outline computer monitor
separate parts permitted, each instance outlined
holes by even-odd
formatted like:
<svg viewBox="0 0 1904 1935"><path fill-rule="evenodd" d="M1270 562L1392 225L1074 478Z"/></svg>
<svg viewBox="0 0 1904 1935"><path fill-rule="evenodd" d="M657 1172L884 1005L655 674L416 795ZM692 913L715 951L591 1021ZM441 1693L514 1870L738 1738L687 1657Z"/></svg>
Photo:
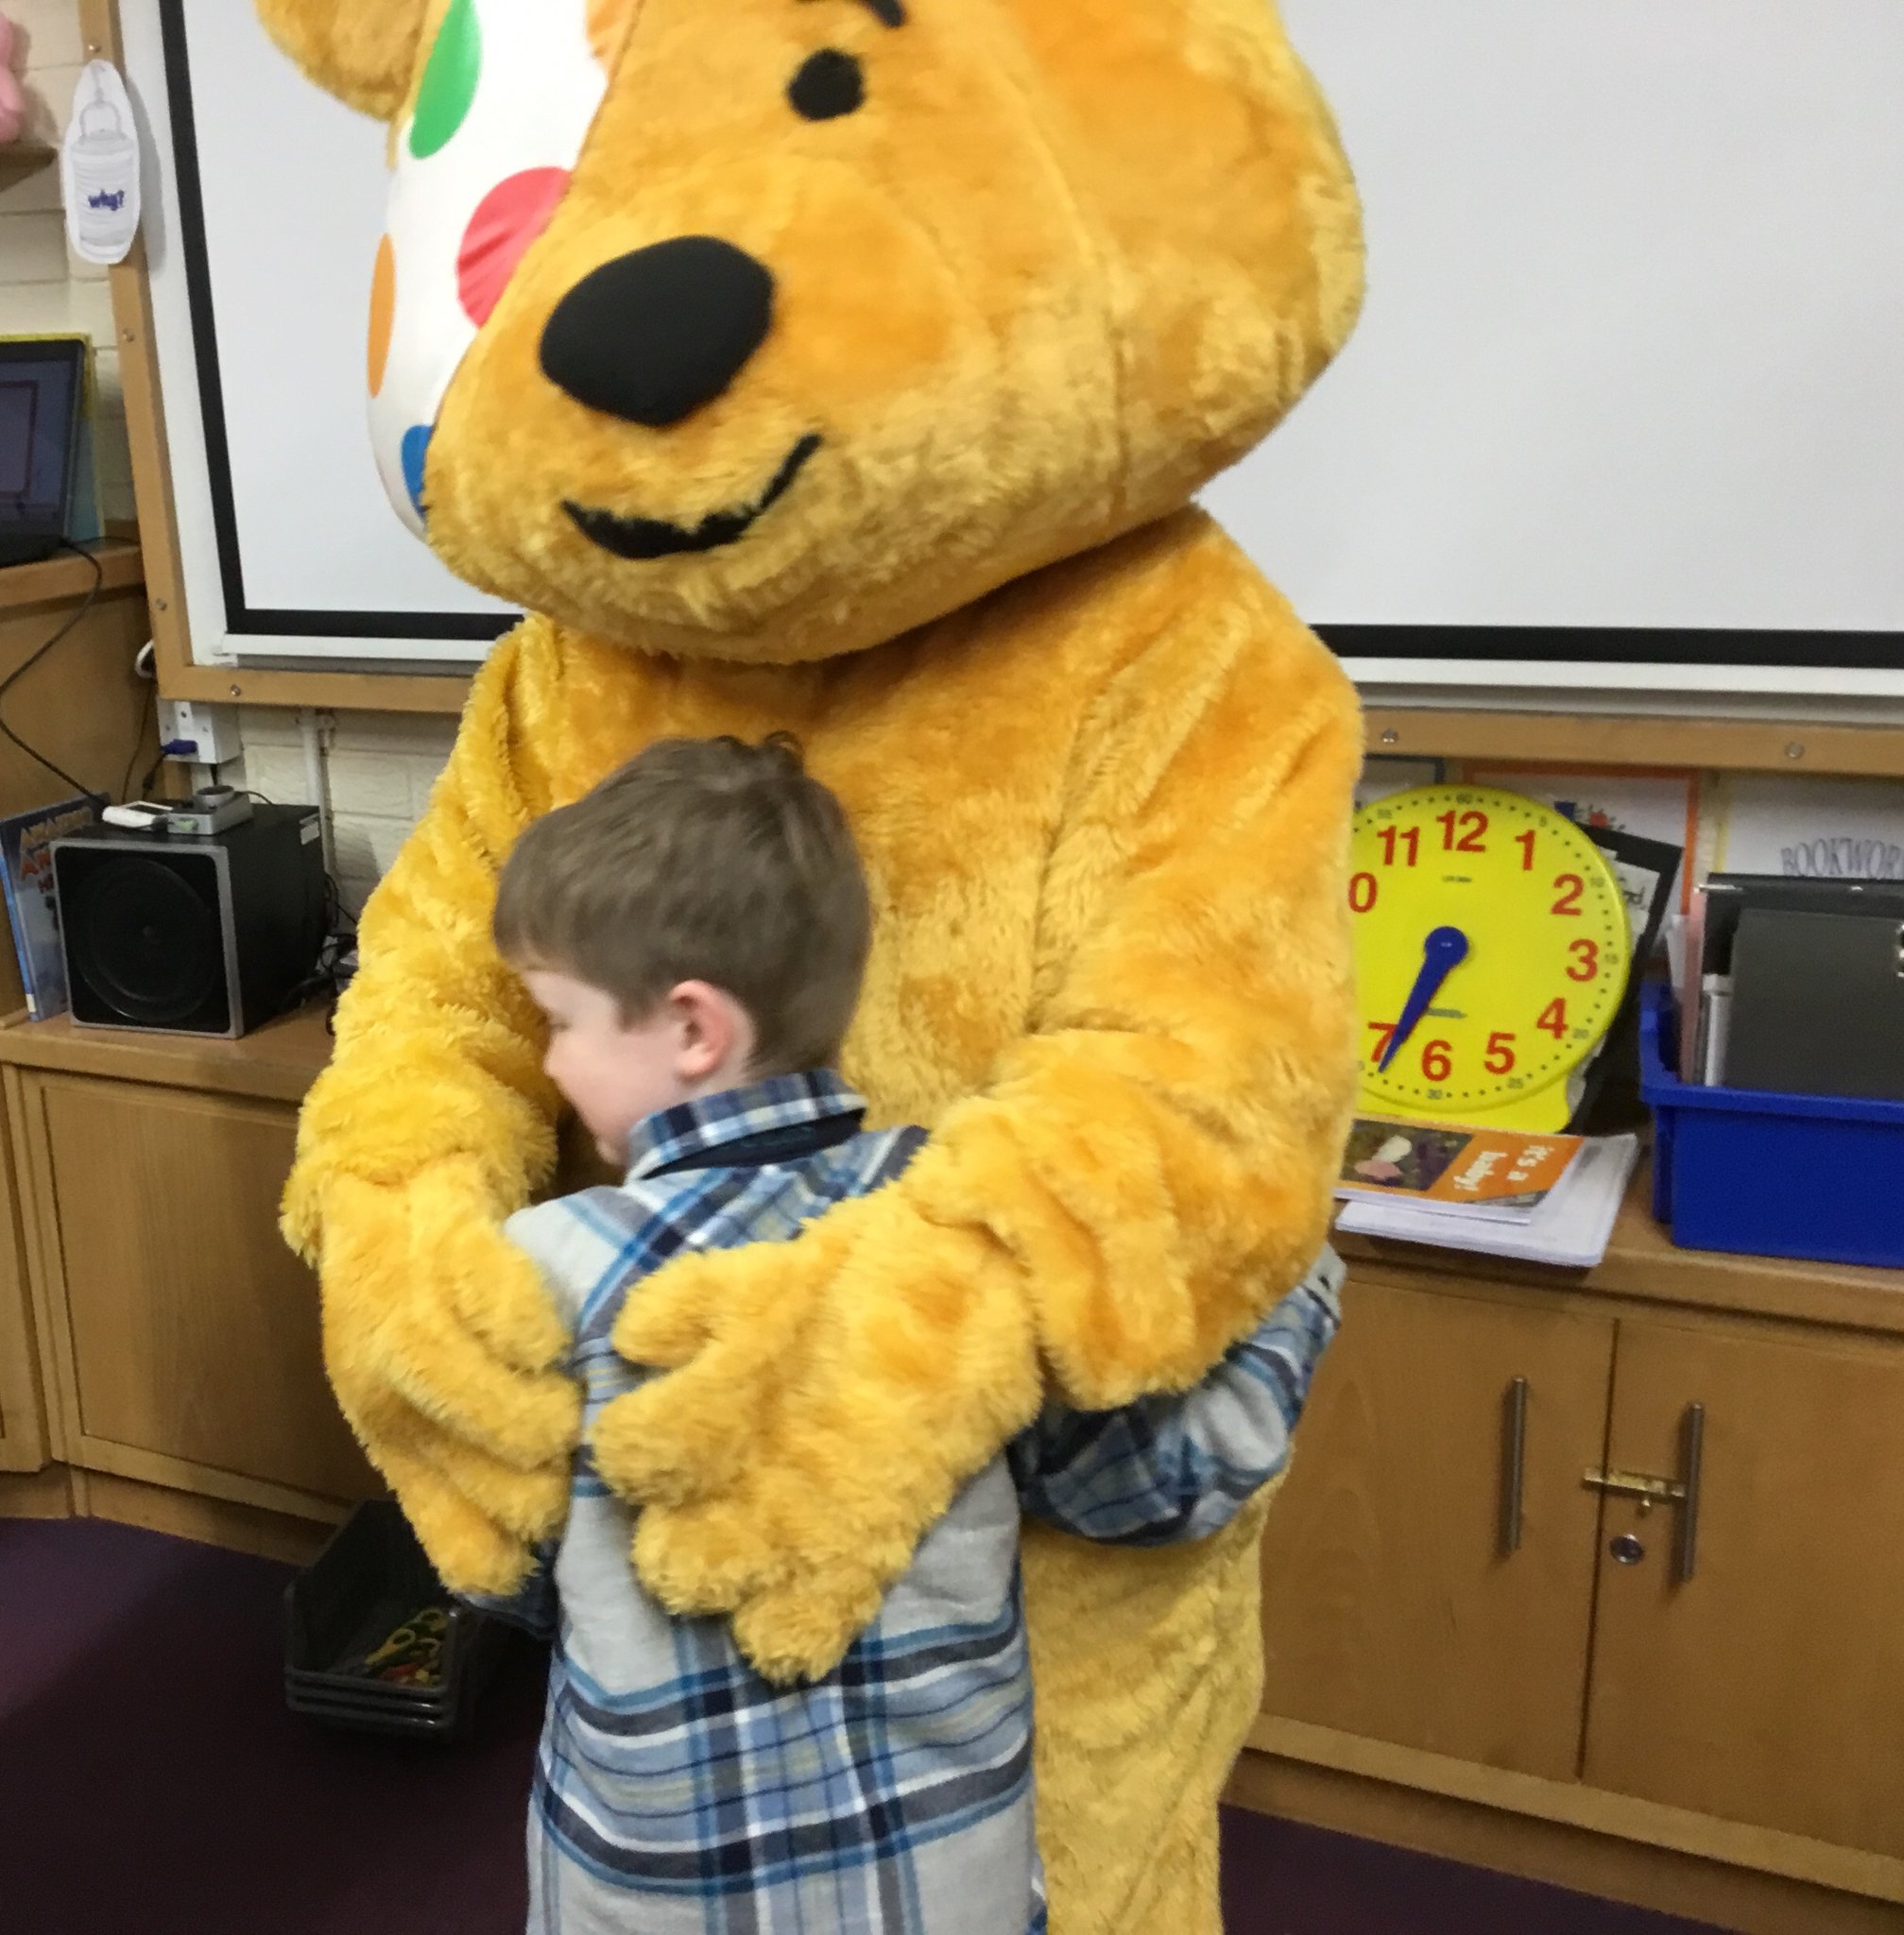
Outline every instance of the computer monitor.
<svg viewBox="0 0 1904 1935"><path fill-rule="evenodd" d="M84 339L51 339L43 341L0 341L0 566L36 561L53 554L66 538L77 463L85 376Z"/></svg>

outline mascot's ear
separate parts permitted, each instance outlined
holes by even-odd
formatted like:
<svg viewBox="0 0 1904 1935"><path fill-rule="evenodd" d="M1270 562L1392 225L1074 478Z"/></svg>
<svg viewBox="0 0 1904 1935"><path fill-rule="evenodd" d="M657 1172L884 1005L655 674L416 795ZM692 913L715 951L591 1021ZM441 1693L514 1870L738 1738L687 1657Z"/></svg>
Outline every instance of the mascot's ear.
<svg viewBox="0 0 1904 1935"><path fill-rule="evenodd" d="M274 40L313 81L357 110L386 122L402 112L409 92L430 0L255 0L262 22Z"/></svg>

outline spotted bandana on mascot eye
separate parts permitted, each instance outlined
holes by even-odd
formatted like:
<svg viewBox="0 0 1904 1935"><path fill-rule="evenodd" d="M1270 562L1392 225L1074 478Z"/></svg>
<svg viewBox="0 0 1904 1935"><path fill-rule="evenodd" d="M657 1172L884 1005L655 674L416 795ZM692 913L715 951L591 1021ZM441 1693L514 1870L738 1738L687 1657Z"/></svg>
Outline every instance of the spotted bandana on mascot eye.
<svg viewBox="0 0 1904 1935"><path fill-rule="evenodd" d="M459 366L524 256L554 214L605 96L609 71L632 26L641 0L451 0L428 53L413 115L396 128L387 230L378 250L373 284L369 361L372 440L380 475L398 513L417 535L424 536L423 486L425 460L438 410Z"/></svg>

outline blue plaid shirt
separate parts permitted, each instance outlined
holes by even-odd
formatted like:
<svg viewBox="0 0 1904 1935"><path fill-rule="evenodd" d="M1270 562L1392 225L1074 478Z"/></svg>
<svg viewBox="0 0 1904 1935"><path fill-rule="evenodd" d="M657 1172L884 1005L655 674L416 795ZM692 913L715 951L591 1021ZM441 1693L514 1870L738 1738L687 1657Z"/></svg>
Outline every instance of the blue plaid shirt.
<svg viewBox="0 0 1904 1935"><path fill-rule="evenodd" d="M1146 1546L1208 1535L1282 1467L1314 1365L1337 1327L1340 1265L1327 1254L1310 1276L1192 1392L1092 1415L1053 1408L961 1492L835 1673L813 1687L775 1687L751 1670L721 1620L669 1618L641 1589L628 1564L630 1517L580 1451L565 1533L513 1600L475 1601L556 1638L530 1818L531 1935L1033 1935L1046 1926L1032 1809L1030 1676L1016 1561L1021 1509L1086 1538ZM830 1073L774 1079L660 1113L635 1129L626 1182L546 1203L511 1218L507 1233L535 1259L575 1336L574 1365L585 1390L585 1437L603 1407L652 1375L618 1357L609 1337L626 1297L678 1252L788 1239L835 1202L870 1192L900 1173L924 1139L919 1129L865 1132L863 1101Z"/></svg>

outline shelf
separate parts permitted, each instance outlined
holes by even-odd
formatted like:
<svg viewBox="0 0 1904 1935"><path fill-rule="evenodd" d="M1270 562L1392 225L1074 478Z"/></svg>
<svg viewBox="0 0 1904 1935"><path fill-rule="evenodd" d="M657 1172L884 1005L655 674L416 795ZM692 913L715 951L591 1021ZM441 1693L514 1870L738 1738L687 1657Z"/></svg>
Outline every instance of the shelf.
<svg viewBox="0 0 1904 1935"><path fill-rule="evenodd" d="M1570 1271L1422 1244L1341 1233L1332 1240L1346 1259L1387 1271L1536 1288L1556 1293L1594 1295L1894 1334L1904 1334L1904 1271L1681 1249L1651 1214L1651 1165L1642 1163L1631 1185L1603 1263L1590 1272Z"/></svg>
<svg viewBox="0 0 1904 1935"><path fill-rule="evenodd" d="M133 1031L121 1032L76 1028L68 1017L0 1028L0 1064L136 1082L265 1101L299 1103L328 1060L331 1048L324 1006L315 1004L234 1040Z"/></svg>
<svg viewBox="0 0 1904 1935"><path fill-rule="evenodd" d="M0 613L83 598L93 583L93 571L85 558L64 551L44 562L0 568ZM90 550L102 569L101 595L136 587L143 582L142 548L135 542L109 538Z"/></svg>
<svg viewBox="0 0 1904 1935"><path fill-rule="evenodd" d="M1369 707L1364 714L1367 752L1385 757L1441 758L1484 762L1535 762L1565 766L1703 768L1817 775L1904 776L1904 727L1655 715Z"/></svg>

